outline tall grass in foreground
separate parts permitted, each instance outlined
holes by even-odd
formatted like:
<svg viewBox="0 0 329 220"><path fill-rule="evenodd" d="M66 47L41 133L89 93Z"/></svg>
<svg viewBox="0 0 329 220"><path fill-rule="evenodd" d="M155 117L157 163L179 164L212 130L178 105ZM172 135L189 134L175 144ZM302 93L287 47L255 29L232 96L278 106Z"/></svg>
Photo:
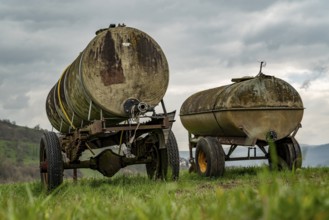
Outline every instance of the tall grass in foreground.
<svg viewBox="0 0 329 220"><path fill-rule="evenodd" d="M165 182L148 180L146 176L135 175L129 176L120 175L110 179L105 178L97 179L80 179L76 184L68 180L56 191L49 195L42 191L39 183L0 185L0 219L145 219L320 219L329 219L329 168L307 168L291 172L270 172L265 168L232 168L227 170L223 178L202 178L194 174L182 172L179 182Z"/></svg>

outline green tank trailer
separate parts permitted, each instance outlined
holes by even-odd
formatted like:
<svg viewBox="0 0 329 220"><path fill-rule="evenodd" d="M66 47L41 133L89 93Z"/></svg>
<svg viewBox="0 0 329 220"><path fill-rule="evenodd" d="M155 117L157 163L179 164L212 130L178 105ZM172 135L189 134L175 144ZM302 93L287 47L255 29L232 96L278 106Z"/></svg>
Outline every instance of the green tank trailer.
<svg viewBox="0 0 329 220"><path fill-rule="evenodd" d="M40 143L40 169L42 182L48 190L52 190L61 184L63 180L63 170L73 168L75 180L78 168L89 168L97 170L107 177L112 176L125 166L136 164L145 164L148 176L153 179L164 179L168 178L177 179L179 175L179 156L177 143L171 128L174 121L175 112L167 112L163 100L169 82L169 70L167 60L160 46L148 35L140 30L122 25L110 25L110 27L97 31L95 36L87 46L72 63L65 70L49 93L46 102L46 110L49 121L59 133L51 132L45 132ZM81 161L81 154L88 150L92 156L88 159ZM156 113L155 108L159 103L162 107L163 113ZM95 149L104 149L96 155Z"/></svg>
<svg viewBox="0 0 329 220"><path fill-rule="evenodd" d="M180 118L183 125L189 132L189 143L191 170L197 171L200 175L209 176L219 176L223 175L225 168L225 161L240 160L265 159L269 160L270 166L278 166L280 169L285 167L292 169L301 167L301 151L299 145L294 137L300 127L304 109L301 98L297 91L288 83L276 77L266 75L261 72L263 63L261 63L260 73L255 77L247 77L232 79L232 84L202 91L194 94L185 100L180 109ZM237 146L244 146L248 147L248 157L231 157ZM262 156L256 156L256 146L265 154ZM224 151L222 145L230 145L228 152ZM195 147L195 157L192 155ZM249 154L253 151L253 155Z"/></svg>

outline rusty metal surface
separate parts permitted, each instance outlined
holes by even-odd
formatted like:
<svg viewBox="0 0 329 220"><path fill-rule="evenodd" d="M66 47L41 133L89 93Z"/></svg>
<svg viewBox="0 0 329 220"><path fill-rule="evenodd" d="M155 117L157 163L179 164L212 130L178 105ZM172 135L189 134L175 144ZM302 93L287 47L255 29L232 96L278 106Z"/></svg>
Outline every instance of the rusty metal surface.
<svg viewBox="0 0 329 220"><path fill-rule="evenodd" d="M120 155L115 154L110 150L105 150L97 156L98 160L97 159L98 171L100 172L105 176L110 177L114 175L116 173L123 167L122 164L122 157L118 156Z"/></svg>
<svg viewBox="0 0 329 220"><path fill-rule="evenodd" d="M99 33L88 45L85 49L64 72L55 87L51 90L46 102L47 115L53 127L63 133L69 132L69 127L78 128L83 126L94 120L98 120L103 117L110 118L113 125L128 118L128 114L124 110L123 105L127 99L135 99L148 105L152 108L156 106L162 99L167 89L169 78L169 67L165 56L159 45L149 36L145 33L139 30L128 27L118 27L105 29Z"/></svg>
<svg viewBox="0 0 329 220"><path fill-rule="evenodd" d="M48 169L48 162L46 161L42 161L44 162L40 162L40 172L42 173L46 173Z"/></svg>
<svg viewBox="0 0 329 220"><path fill-rule="evenodd" d="M81 69L81 79L87 93L96 104L102 109L115 116L125 117L126 115L122 107L127 98L136 99L151 106L155 106L160 102L164 95L168 86L169 74L168 64L164 54L158 44L149 36L143 32L133 28L122 27L112 28L99 34L87 47L83 53Z"/></svg>
<svg viewBox="0 0 329 220"><path fill-rule="evenodd" d="M86 131L87 130L89 135L95 135L100 134L104 132L109 132L107 133L114 132L122 131L137 130L145 130L162 129L166 129L171 128L173 121L169 121L168 117L164 117L162 120L158 120L158 123L154 124L143 124L137 125L139 124L125 125L119 125L107 127L103 127L103 124L101 120L97 120L93 122L93 123L86 127Z"/></svg>
<svg viewBox="0 0 329 220"><path fill-rule="evenodd" d="M161 134L165 135L165 132L170 130L174 121L173 119L175 112L171 112L166 115L158 115L151 119L151 120L141 124L137 123L129 124L118 124L114 126L106 126L106 121L100 120L96 120L86 127L75 130L70 133L61 136L60 140L62 151L66 153L66 157L68 158L70 162L74 163L78 162L82 152L88 150L93 154L93 149L101 148L113 145L126 144L131 140L131 136L127 136L133 134L137 137L154 132L161 132ZM137 142L144 142L143 138L141 138L132 143L138 144L139 148L144 144L140 144ZM161 144L160 148L164 148L167 146ZM165 142L168 137L164 137L164 142ZM99 140L96 142L92 141Z"/></svg>
<svg viewBox="0 0 329 220"><path fill-rule="evenodd" d="M228 145L233 145L250 146L254 146L256 143L256 139L250 139L246 137L219 137L219 141L221 144Z"/></svg>
<svg viewBox="0 0 329 220"><path fill-rule="evenodd" d="M56 88L56 85L55 85L48 94L46 104L46 110L47 116L52 125L56 130L60 131L62 126L63 127L66 129L64 130L68 129L69 125L65 123L61 123L62 121L61 117L58 113L56 109L54 98L54 92Z"/></svg>
<svg viewBox="0 0 329 220"><path fill-rule="evenodd" d="M236 83L220 87L199 92L191 96L183 103L180 113L181 120L185 128L194 135L206 135L224 137L247 137L251 139L266 140L266 134L271 130L276 132L279 139L285 137L295 130L299 125L302 119L304 107L301 98L296 90L286 82L272 76L263 75L242 80L235 80Z"/></svg>

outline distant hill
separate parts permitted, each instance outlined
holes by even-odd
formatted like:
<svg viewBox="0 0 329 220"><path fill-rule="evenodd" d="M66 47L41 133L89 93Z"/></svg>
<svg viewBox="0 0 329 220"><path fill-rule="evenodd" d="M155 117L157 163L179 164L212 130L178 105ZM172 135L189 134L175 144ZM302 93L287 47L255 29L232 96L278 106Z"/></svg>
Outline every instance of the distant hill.
<svg viewBox="0 0 329 220"><path fill-rule="evenodd" d="M302 154L304 158L303 162L303 166L306 167L328 166L329 166L329 144L323 144L325 145L312 146L304 145L300 146L302 147Z"/></svg>
<svg viewBox="0 0 329 220"><path fill-rule="evenodd" d="M20 140L18 141L27 142L39 142L43 131L38 125L34 128L33 129L26 127L16 125L15 122L10 122L9 120L3 119L5 120L0 120L0 140L15 141Z"/></svg>
<svg viewBox="0 0 329 220"><path fill-rule="evenodd" d="M0 120L0 158L9 160L17 163L18 164L26 164L39 161L38 154L38 150L40 139L44 131L38 127L32 129L27 127L19 126L14 123L7 120Z"/></svg>
<svg viewBox="0 0 329 220"><path fill-rule="evenodd" d="M40 138L42 136L43 130L37 126L34 128L30 128L16 125L15 123L8 120L0 120L0 183L6 182L27 181L33 180L39 177L38 160L39 162L39 153L38 155Z"/></svg>
<svg viewBox="0 0 329 220"><path fill-rule="evenodd" d="M33 128L29 128L25 126L20 126L15 123L5 119L6 120L0 120L0 183L17 182L21 182L32 181L40 179L39 162L39 150L40 140L45 130L41 129L38 125ZM72 177L72 170L66 170L64 173L64 177ZM79 169L78 171L78 176L82 175Z"/></svg>

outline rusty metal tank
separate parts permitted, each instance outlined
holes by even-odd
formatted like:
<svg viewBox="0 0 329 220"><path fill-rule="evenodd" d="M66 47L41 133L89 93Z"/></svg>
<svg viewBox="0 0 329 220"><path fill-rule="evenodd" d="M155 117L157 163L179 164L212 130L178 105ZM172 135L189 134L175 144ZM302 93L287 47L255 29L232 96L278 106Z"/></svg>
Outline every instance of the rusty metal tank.
<svg viewBox="0 0 329 220"><path fill-rule="evenodd" d="M303 116L304 107L300 96L296 90L289 84L283 80L278 78L260 73L255 77L245 77L236 79L232 79L233 84L223 86L199 92L191 96L185 101L181 107L180 114L181 121L185 128L191 133L197 136L205 136L228 137L232 138L237 137L245 137L256 140L266 140L268 132L275 132L278 140L287 136L299 127Z"/></svg>
<svg viewBox="0 0 329 220"><path fill-rule="evenodd" d="M123 106L139 103L143 103L144 107L151 108L155 107L162 99L167 89L169 78L169 70L166 58L162 50L155 40L145 33L137 29L123 26L113 27L102 29L97 32L95 37L73 62L65 70L56 84L51 90L48 95L46 105L46 109L49 120L54 128L63 133L68 132L70 128L78 128L91 121L101 119L102 117L110 119L111 123L115 124L128 118L130 113Z"/></svg>

